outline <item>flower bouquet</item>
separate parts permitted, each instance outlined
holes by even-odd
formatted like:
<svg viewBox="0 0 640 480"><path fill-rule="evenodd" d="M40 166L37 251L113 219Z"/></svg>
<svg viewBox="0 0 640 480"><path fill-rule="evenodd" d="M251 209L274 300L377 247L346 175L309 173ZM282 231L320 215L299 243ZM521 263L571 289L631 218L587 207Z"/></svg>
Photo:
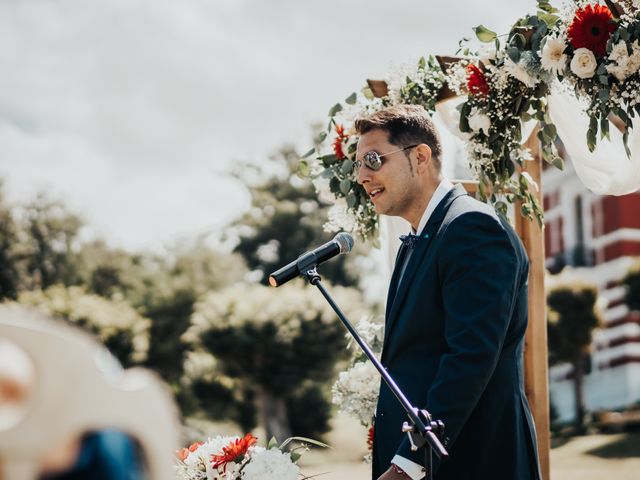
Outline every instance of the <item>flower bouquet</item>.
<svg viewBox="0 0 640 480"><path fill-rule="evenodd" d="M522 215L543 222L543 211L536 198L537 185L523 168L532 157L529 148L522 144L524 125L532 120L540 122L538 133L543 160L559 168L564 168L554 144L557 134L548 114L547 97L552 74L544 69L545 61L539 50L559 18L548 2L539 1L537 15L528 15L517 21L505 38L481 25L474 29L478 40L484 43L484 51L477 53L461 48L463 58L447 67L447 81L451 89L465 99L458 107L460 136L465 142L470 166L479 181L479 194L482 200L489 201L499 211L506 214L509 203L519 201Z"/></svg>
<svg viewBox="0 0 640 480"><path fill-rule="evenodd" d="M609 119L614 114L621 122L625 151L630 155L627 143L629 130L632 126L635 114L640 114L640 14L637 0L624 2L602 4L596 1L580 0L567 12L557 28L552 41L548 40L545 47L556 54L560 77L575 90L576 96L588 102L587 113L591 119L587 135L587 144L591 152L595 149L598 131L602 138L609 137Z"/></svg>
<svg viewBox="0 0 640 480"><path fill-rule="evenodd" d="M257 439L250 434L246 434L243 438L237 437L225 437L221 436L210 438L205 442L197 442L178 451L176 470L177 480L298 480L300 472L297 462L301 455L297 450L308 449L307 444L328 447L323 443L300 437L293 437L286 440L279 446L273 438L266 448L257 445ZM294 441L300 442L300 446L288 451L284 449Z"/></svg>

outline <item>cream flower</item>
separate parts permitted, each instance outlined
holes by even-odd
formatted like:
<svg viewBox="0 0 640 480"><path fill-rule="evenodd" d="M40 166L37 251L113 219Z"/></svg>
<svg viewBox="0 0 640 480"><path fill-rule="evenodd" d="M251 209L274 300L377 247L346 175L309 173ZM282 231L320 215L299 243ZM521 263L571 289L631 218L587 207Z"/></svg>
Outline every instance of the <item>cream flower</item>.
<svg viewBox="0 0 640 480"><path fill-rule="evenodd" d="M278 449L269 449L255 448L251 460L244 468L242 478L246 480L297 480L300 472L299 467L292 461L289 453L284 453Z"/></svg>
<svg viewBox="0 0 640 480"><path fill-rule="evenodd" d="M593 77L596 71L597 63L594 55L592 51L586 48L580 48L575 50L573 57L570 64L571 71L580 78L585 79Z"/></svg>
<svg viewBox="0 0 640 480"><path fill-rule="evenodd" d="M521 62L516 63L511 60L511 58L506 57L504 64L504 68L508 73L511 76L515 78L525 84L526 86L531 88L535 87L538 82L538 80L530 75L526 68L523 66Z"/></svg>
<svg viewBox="0 0 640 480"><path fill-rule="evenodd" d="M563 38L555 37L548 37L542 50L541 55L541 64L544 69L555 74L562 73L567 63L567 55L563 53L566 47L566 44Z"/></svg>
<svg viewBox="0 0 640 480"><path fill-rule="evenodd" d="M491 120L487 115L477 108L473 108L470 113L468 120L469 127L476 132L483 131L485 135L488 135L491 124Z"/></svg>
<svg viewBox="0 0 640 480"><path fill-rule="evenodd" d="M606 67L608 73L613 75L621 82L636 72L640 69L640 46L637 41L632 44L632 55L628 54L626 41L621 41L614 45L611 52L608 57L609 63Z"/></svg>

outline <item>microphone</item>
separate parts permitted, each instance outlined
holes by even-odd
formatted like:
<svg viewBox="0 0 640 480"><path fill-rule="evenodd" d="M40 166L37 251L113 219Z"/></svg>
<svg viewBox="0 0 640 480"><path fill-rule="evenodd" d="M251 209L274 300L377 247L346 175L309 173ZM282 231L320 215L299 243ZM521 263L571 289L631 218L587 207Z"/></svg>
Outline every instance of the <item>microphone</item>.
<svg viewBox="0 0 640 480"><path fill-rule="evenodd" d="M349 234L344 232L339 232L332 240L317 248L300 256L294 261L274 272L269 277L269 282L271 286L276 287L280 286L292 279L304 273L313 266L316 266L342 253L349 253L353 247L354 243L353 237Z"/></svg>

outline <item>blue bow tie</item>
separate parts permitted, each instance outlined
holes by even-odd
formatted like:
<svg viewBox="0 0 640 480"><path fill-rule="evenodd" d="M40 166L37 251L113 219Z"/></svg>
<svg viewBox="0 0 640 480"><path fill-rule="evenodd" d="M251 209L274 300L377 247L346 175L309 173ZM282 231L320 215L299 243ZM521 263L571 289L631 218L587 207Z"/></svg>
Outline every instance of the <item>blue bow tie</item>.
<svg viewBox="0 0 640 480"><path fill-rule="evenodd" d="M411 249L413 249L420 238L428 238L428 235L421 237L417 235L412 234L408 234L406 235L401 235L399 238L404 246L406 246Z"/></svg>

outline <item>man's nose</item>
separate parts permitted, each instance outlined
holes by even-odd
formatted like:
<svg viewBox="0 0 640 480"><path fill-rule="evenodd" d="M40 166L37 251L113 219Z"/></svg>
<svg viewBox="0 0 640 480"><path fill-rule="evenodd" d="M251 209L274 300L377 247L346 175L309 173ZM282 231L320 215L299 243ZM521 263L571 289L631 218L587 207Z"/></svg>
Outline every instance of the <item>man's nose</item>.
<svg viewBox="0 0 640 480"><path fill-rule="evenodd" d="M355 168L357 168L357 182L362 185L366 182L370 181L371 170L364 165L359 165L361 166Z"/></svg>

